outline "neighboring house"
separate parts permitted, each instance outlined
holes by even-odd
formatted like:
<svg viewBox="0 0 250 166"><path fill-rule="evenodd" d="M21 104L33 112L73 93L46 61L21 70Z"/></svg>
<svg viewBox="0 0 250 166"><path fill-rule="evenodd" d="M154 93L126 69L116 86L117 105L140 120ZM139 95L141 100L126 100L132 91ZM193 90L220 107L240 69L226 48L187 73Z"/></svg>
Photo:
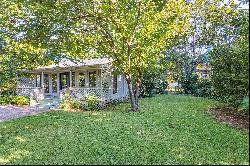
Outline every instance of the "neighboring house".
<svg viewBox="0 0 250 166"><path fill-rule="evenodd" d="M202 54L196 59L196 63L195 72L198 76L199 79L208 78L210 77L211 71L211 67L209 63L210 62L209 53L211 52L212 48L210 48L203 54Z"/></svg>
<svg viewBox="0 0 250 166"><path fill-rule="evenodd" d="M167 90L170 92L179 92L183 89L181 89L181 84L180 84L177 82L170 82L167 87Z"/></svg>
<svg viewBox="0 0 250 166"><path fill-rule="evenodd" d="M127 83L123 75L112 75L111 72L112 71L111 62L109 59L105 58L77 61L72 60L65 58L60 61L58 65L55 64L43 67L39 67L33 70L25 70L18 75L31 74L33 77L24 77L19 76L16 91L17 95L22 95L31 97L37 101L43 100L46 97L57 97L64 100L66 94L67 94L74 98L78 99L82 99L89 94L94 95L100 99L105 102L109 102L113 100L120 100L127 97L128 92L128 88Z"/></svg>
<svg viewBox="0 0 250 166"><path fill-rule="evenodd" d="M211 67L207 64L205 63L201 64L203 63L199 63L196 67L196 74L199 76L197 77L201 79L204 78L209 78L211 70Z"/></svg>

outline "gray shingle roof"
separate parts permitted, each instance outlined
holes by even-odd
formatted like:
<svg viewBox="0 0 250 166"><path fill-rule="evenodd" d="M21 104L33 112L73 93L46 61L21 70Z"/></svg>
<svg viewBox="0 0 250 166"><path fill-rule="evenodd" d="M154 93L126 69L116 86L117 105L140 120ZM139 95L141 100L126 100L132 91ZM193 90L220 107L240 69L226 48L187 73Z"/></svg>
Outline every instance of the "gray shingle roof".
<svg viewBox="0 0 250 166"><path fill-rule="evenodd" d="M77 67L92 66L100 65L110 63L111 61L107 58L98 58L86 60L81 60L73 59L63 58L58 64L54 64L37 68L31 71L41 71L50 70L61 69L73 67Z"/></svg>

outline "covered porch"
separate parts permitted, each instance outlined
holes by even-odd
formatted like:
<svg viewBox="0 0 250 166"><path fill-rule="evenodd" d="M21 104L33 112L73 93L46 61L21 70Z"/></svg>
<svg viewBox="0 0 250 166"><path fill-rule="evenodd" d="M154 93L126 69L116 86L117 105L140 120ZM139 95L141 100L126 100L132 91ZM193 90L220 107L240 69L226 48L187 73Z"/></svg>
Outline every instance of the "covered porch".
<svg viewBox="0 0 250 166"><path fill-rule="evenodd" d="M60 100L64 99L67 94L74 98L81 99L88 94L94 95L100 99L108 102L111 98L112 84L112 77L107 65L108 61L92 61L81 65L77 64L71 64L65 65L65 63L57 65L58 66L52 65L44 67L40 67L31 71L24 71L30 75L29 78L25 77L18 77L18 82L16 91L17 95L23 95L28 96L37 100L38 101L42 100L46 97L55 97L60 98ZM67 60L66 63L70 63Z"/></svg>

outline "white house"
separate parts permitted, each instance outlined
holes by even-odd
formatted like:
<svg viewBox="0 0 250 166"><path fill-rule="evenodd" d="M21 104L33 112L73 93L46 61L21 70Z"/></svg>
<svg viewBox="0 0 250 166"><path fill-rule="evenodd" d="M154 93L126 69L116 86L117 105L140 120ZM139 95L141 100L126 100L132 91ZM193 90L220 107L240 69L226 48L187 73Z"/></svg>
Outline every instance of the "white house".
<svg viewBox="0 0 250 166"><path fill-rule="evenodd" d="M31 70L26 70L22 71L22 75L29 72L32 76L27 77L19 76L17 80L17 87L16 91L17 95L29 96L39 101L43 100L46 97L57 97L63 99L67 93L74 98L81 99L88 94L93 94L105 102L109 102L113 100L119 100L127 97L128 92L128 88L127 83L123 75L112 75L111 72L112 68L110 59L105 58L77 61L65 58L57 64L41 67Z"/></svg>

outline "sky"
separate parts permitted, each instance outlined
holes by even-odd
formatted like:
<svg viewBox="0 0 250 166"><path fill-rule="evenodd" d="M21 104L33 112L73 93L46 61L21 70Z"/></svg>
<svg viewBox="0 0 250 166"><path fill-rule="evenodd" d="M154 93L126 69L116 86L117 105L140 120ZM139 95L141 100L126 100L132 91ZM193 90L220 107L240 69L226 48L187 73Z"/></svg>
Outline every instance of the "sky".
<svg viewBox="0 0 250 166"><path fill-rule="evenodd" d="M249 4L243 4L245 5L241 4L239 7L242 9L249 9ZM237 4L241 3L240 2L239 0L224 0L225 4L226 3L233 1Z"/></svg>

